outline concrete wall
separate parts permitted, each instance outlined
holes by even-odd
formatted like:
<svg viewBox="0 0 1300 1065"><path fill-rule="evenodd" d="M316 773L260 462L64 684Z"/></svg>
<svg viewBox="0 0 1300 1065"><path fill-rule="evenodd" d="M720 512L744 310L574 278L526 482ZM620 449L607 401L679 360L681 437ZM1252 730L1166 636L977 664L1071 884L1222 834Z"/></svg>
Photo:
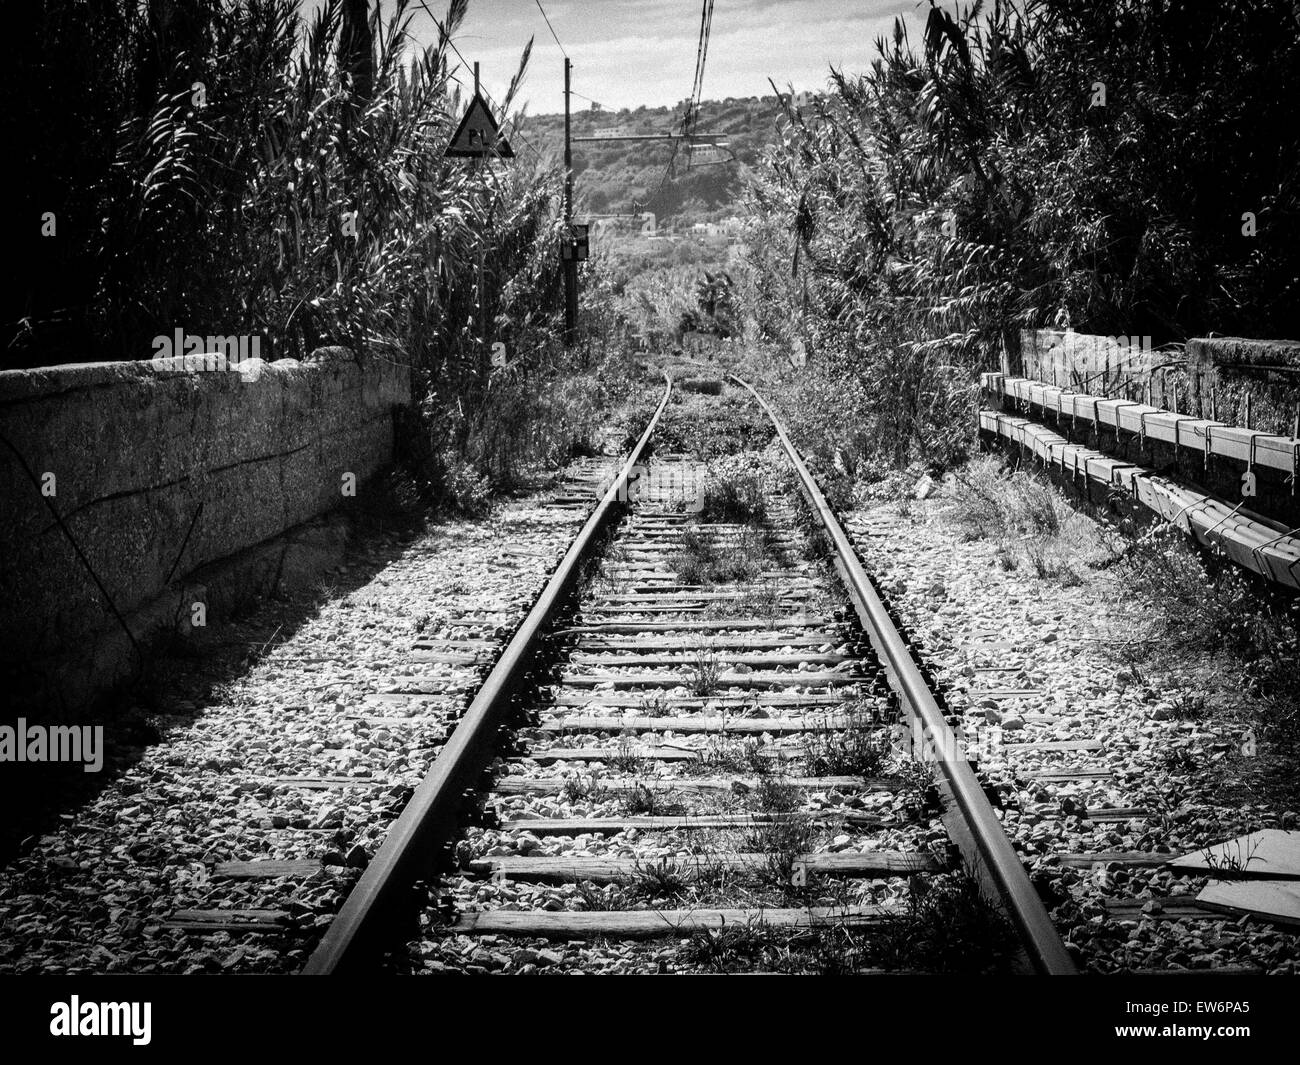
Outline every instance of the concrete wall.
<svg viewBox="0 0 1300 1065"><path fill-rule="evenodd" d="M1300 407L1300 343L1293 341L1259 340L1231 337L1192 338L1186 343L1187 373L1196 396L1196 411L1208 417L1212 409L1218 420L1267 432L1294 435Z"/></svg>
<svg viewBox="0 0 1300 1065"><path fill-rule="evenodd" d="M80 364L0 373L0 551L0 679L31 672L32 661L74 656L113 630L125 641L105 594L144 638L187 575L273 539L340 504L344 473L361 482L393 460L393 407L410 402L409 371L394 364L369 360L363 366L343 349L321 349L308 362L248 360L229 369L168 368L148 362ZM54 493L44 498L31 476ZM66 536L52 509L72 533Z"/></svg>

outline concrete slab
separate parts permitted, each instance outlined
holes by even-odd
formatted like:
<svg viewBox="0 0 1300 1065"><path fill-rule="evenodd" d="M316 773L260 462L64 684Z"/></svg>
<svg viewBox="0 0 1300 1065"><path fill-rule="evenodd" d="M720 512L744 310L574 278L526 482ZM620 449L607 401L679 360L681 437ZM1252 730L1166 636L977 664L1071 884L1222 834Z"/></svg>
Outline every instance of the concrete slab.
<svg viewBox="0 0 1300 1065"><path fill-rule="evenodd" d="M1203 907L1235 915L1248 915L1274 923L1300 927L1300 883L1288 881L1213 881L1197 896L1196 903Z"/></svg>
<svg viewBox="0 0 1300 1065"><path fill-rule="evenodd" d="M1271 829L1252 833L1181 856L1170 864L1173 869L1188 872L1204 872L1213 873L1231 870L1235 878L1300 879L1300 831L1292 831Z"/></svg>

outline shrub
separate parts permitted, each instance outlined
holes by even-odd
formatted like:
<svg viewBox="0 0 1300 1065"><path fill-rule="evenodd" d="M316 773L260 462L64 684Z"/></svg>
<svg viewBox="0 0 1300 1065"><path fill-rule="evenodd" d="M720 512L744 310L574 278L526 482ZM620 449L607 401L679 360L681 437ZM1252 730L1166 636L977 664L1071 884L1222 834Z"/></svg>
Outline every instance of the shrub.
<svg viewBox="0 0 1300 1065"><path fill-rule="evenodd" d="M12 364L48 364L94 352L107 359L152 357L154 336L258 335L264 358L307 358L323 346L344 346L360 359L388 359L412 366L417 413L402 426L404 462L425 495L476 508L487 490L516 483L523 467L592 450L596 407L624 387L617 369L605 377L560 344L558 252L562 174L524 149L510 165L467 166L442 155L463 111L452 39L466 18L468 0L449 0L444 21L425 47L416 44L411 21L423 9L409 1L327 0L304 17L296 0L98 0L50 0L13 27L18 35L5 76L22 88L25 106L3 110L5 140L31 168L20 185L20 213L56 212L59 237L20 245L25 271L3 296L3 348ZM527 67L530 46L498 110L507 116ZM495 344L505 344L506 367L492 363Z"/></svg>
<svg viewBox="0 0 1300 1065"><path fill-rule="evenodd" d="M1095 4L1013 0L957 8L932 2L922 40L911 42L901 18L865 74L831 71L833 91L810 110L781 93L776 107L784 135L755 170L753 213L736 290L750 344L767 354L799 441L829 461L837 449L902 465L915 460L947 467L973 450L976 374L1017 358L1020 330L1062 323L1100 334L1151 334L1157 343L1216 331L1255 336L1292 336L1300 332L1300 302L1293 299L1300 263L1300 207L1291 191L1300 137L1285 108L1300 87L1300 42L1293 5L1283 0L1230 0L1202 8L1124 0ZM1242 213L1226 204L1268 204L1269 228L1244 236Z"/></svg>

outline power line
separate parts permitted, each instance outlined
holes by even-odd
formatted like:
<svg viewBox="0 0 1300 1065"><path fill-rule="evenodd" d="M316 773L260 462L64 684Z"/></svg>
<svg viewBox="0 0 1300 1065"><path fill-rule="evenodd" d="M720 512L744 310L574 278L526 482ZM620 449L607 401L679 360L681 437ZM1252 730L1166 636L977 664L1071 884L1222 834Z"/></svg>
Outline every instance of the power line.
<svg viewBox="0 0 1300 1065"><path fill-rule="evenodd" d="M714 0L703 0L702 6L700 35L697 47L697 59L690 102L683 124L683 133L688 136L694 134L700 109L709 38L711 33L711 24L714 5Z"/></svg>
<svg viewBox="0 0 1300 1065"><path fill-rule="evenodd" d="M554 29L541 3L541 0L535 0L538 8L541 13L552 36L558 46L566 59L569 58Z"/></svg>
<svg viewBox="0 0 1300 1065"><path fill-rule="evenodd" d="M672 151L667 165L659 183L651 199L657 198L668 178L673 172L673 168L676 156L682 142L680 141L674 141Z"/></svg>
<svg viewBox="0 0 1300 1065"><path fill-rule="evenodd" d="M672 143L672 151L666 167L654 192L643 202L633 199L634 208L639 202L642 207L648 208L651 202L657 198L662 190L672 170L676 155L682 142L675 139Z"/></svg>
<svg viewBox="0 0 1300 1065"><path fill-rule="evenodd" d="M697 60L693 82L691 98L692 102L691 109L688 115L692 131L694 127L694 119L702 96L703 80L707 57L707 51L710 34L714 0L703 0L699 41L697 48Z"/></svg>
<svg viewBox="0 0 1300 1065"><path fill-rule="evenodd" d="M701 23L697 45L697 55L693 78L690 100L694 101L701 79L701 73L704 62L704 56L705 36L710 4L708 0L703 0Z"/></svg>
<svg viewBox="0 0 1300 1065"><path fill-rule="evenodd" d="M683 137L689 137L694 135L696 114L699 107L699 98L702 92L703 78L714 3L714 0L703 0L700 35L697 47L697 59L691 95L681 127ZM676 157L682 141L675 139L670 157L656 189L646 201L646 206L658 197L673 170Z"/></svg>
<svg viewBox="0 0 1300 1065"><path fill-rule="evenodd" d="M559 39L547 14L540 0L534 0L545 21L548 29L560 50L566 59L570 58L562 43ZM602 106L600 102L575 90L570 89L571 95L577 96L592 103Z"/></svg>

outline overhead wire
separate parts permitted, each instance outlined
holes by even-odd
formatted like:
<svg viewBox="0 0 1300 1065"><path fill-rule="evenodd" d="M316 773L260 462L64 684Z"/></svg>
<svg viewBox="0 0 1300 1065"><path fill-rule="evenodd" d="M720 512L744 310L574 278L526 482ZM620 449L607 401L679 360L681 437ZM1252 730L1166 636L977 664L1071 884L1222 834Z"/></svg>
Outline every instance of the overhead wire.
<svg viewBox="0 0 1300 1065"><path fill-rule="evenodd" d="M682 126L682 133L684 137L692 139L695 135L701 104L704 77L714 4L714 0L702 0L701 23L697 52L697 57L691 95ZM690 149L688 144L688 170L690 166L689 153Z"/></svg>
<svg viewBox="0 0 1300 1065"><path fill-rule="evenodd" d="M541 0L535 0L537 6L556 44L564 55L566 59L569 58L567 53L559 39L541 3Z"/></svg>
<svg viewBox="0 0 1300 1065"><path fill-rule="evenodd" d="M690 102L683 132L688 135L693 134L698 116L701 99L714 4L714 0L702 0L701 25L697 50L697 57Z"/></svg>
<svg viewBox="0 0 1300 1065"><path fill-rule="evenodd" d="M702 92L704 70L707 56L707 47L710 34L714 0L703 0L699 40L697 44L697 58L691 94L681 125L681 136L684 140L694 135L695 123L699 106L699 99ZM655 190L644 202L634 200L634 205L647 206L658 197L673 170L674 165L682 140L674 140L671 154L665 169Z"/></svg>
<svg viewBox="0 0 1300 1065"><path fill-rule="evenodd" d="M558 36L540 0L535 1L556 44L566 59L570 58ZM599 107L604 107L600 102L570 87L570 94L581 98Z"/></svg>

